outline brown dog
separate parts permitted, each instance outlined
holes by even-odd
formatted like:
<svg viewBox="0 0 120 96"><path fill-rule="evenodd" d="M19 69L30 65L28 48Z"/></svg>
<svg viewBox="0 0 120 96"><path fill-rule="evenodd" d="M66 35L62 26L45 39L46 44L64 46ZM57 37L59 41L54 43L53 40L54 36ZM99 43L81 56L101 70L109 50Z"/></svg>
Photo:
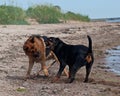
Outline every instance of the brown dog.
<svg viewBox="0 0 120 96"><path fill-rule="evenodd" d="M59 62L57 58L54 53L53 53L49 47L48 45L47 47L47 37L45 36L35 35L33 35L29 37L25 42L23 46L23 49L26 55L28 56L29 60L29 65L28 70L26 76L26 80L27 78L31 78L30 76L31 70L34 64L34 62L40 62L41 64L41 68L43 71L46 77L47 76L49 75L48 70L49 67L53 65L57 60L58 64ZM48 58L54 58L55 60L54 62L47 67L45 64L46 59L50 59ZM64 71L68 78L68 73L66 69ZM39 70L39 72L37 74L38 76L41 70Z"/></svg>

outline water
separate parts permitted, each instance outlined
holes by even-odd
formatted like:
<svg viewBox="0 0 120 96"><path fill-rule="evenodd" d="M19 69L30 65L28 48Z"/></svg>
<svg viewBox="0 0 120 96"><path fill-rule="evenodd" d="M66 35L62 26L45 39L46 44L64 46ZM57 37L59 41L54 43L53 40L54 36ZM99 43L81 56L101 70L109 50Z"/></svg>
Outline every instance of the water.
<svg viewBox="0 0 120 96"><path fill-rule="evenodd" d="M110 50L107 50L108 55L107 56L105 59L108 67L110 68L110 71L112 71L118 74L119 76L120 74L120 46L117 47Z"/></svg>
<svg viewBox="0 0 120 96"><path fill-rule="evenodd" d="M111 22L115 23L116 22L120 22L120 19L115 19L111 20L106 20L106 22Z"/></svg>

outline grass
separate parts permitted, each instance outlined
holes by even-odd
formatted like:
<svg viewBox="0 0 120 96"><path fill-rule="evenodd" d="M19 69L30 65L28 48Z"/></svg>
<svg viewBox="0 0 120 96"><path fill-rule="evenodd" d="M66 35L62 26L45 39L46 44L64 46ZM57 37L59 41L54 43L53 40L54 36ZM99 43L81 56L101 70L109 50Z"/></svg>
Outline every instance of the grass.
<svg viewBox="0 0 120 96"><path fill-rule="evenodd" d="M32 18L34 19L41 24L41 23L43 24L50 23L48 24L53 23L60 23L62 19L62 21L64 21L68 20L83 21L87 22L91 20L88 18L90 17L79 14L74 13L69 11L70 12L64 13L62 12L60 7L59 6L47 5L38 5L30 7L25 11L21 8L19 7L11 6L1 5L0 8L0 24L15 24L19 25L28 24L26 20L26 18Z"/></svg>
<svg viewBox="0 0 120 96"><path fill-rule="evenodd" d="M2 5L1 7L0 5L0 24L28 24L25 20L26 14L23 10L22 8L11 6L6 6Z"/></svg>
<svg viewBox="0 0 120 96"><path fill-rule="evenodd" d="M26 92L27 91L24 87L20 87L15 90L18 92Z"/></svg>

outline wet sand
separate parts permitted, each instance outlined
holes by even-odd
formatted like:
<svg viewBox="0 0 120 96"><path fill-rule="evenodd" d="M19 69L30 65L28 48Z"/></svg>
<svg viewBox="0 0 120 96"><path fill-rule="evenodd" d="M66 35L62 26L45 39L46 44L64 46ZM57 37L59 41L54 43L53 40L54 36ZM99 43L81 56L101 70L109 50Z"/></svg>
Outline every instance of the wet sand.
<svg viewBox="0 0 120 96"><path fill-rule="evenodd" d="M58 24L51 24L29 25L0 25L0 96L12 96L120 96L120 76L111 72L108 70L109 68L105 66L106 63L104 59L106 55L106 50L117 46L120 45L120 23L109 23L99 22L95 22L93 23L80 23ZM63 75L60 80L60 81L55 83L51 83L51 81L54 77L57 72L59 67L57 63L54 65L49 69L50 75L49 77L45 78L41 72L41 77L25 81L23 79L24 75L25 76L28 66L28 59L25 55L22 48L24 41L32 34L38 34L42 35L59 37L61 39L65 42L69 44L83 44L87 46L88 46L88 41L86 35L90 35L93 41L93 48L95 57L95 61L90 75L89 82L87 83L83 83L84 78L85 74L85 68L81 68L76 75L76 80L71 84L66 84L65 82L67 78L67 77ZM35 64L34 69L33 67L32 73L35 73L40 68L40 64ZM52 61L46 61L47 64Z"/></svg>

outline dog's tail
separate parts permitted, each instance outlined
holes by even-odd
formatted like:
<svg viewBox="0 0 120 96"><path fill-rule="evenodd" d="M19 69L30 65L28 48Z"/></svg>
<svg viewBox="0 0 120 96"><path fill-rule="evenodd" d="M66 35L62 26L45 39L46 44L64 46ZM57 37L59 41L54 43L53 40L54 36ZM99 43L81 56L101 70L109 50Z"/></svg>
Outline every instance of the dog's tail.
<svg viewBox="0 0 120 96"><path fill-rule="evenodd" d="M89 42L88 49L88 53L92 53L92 40L90 36L88 34L87 37Z"/></svg>

